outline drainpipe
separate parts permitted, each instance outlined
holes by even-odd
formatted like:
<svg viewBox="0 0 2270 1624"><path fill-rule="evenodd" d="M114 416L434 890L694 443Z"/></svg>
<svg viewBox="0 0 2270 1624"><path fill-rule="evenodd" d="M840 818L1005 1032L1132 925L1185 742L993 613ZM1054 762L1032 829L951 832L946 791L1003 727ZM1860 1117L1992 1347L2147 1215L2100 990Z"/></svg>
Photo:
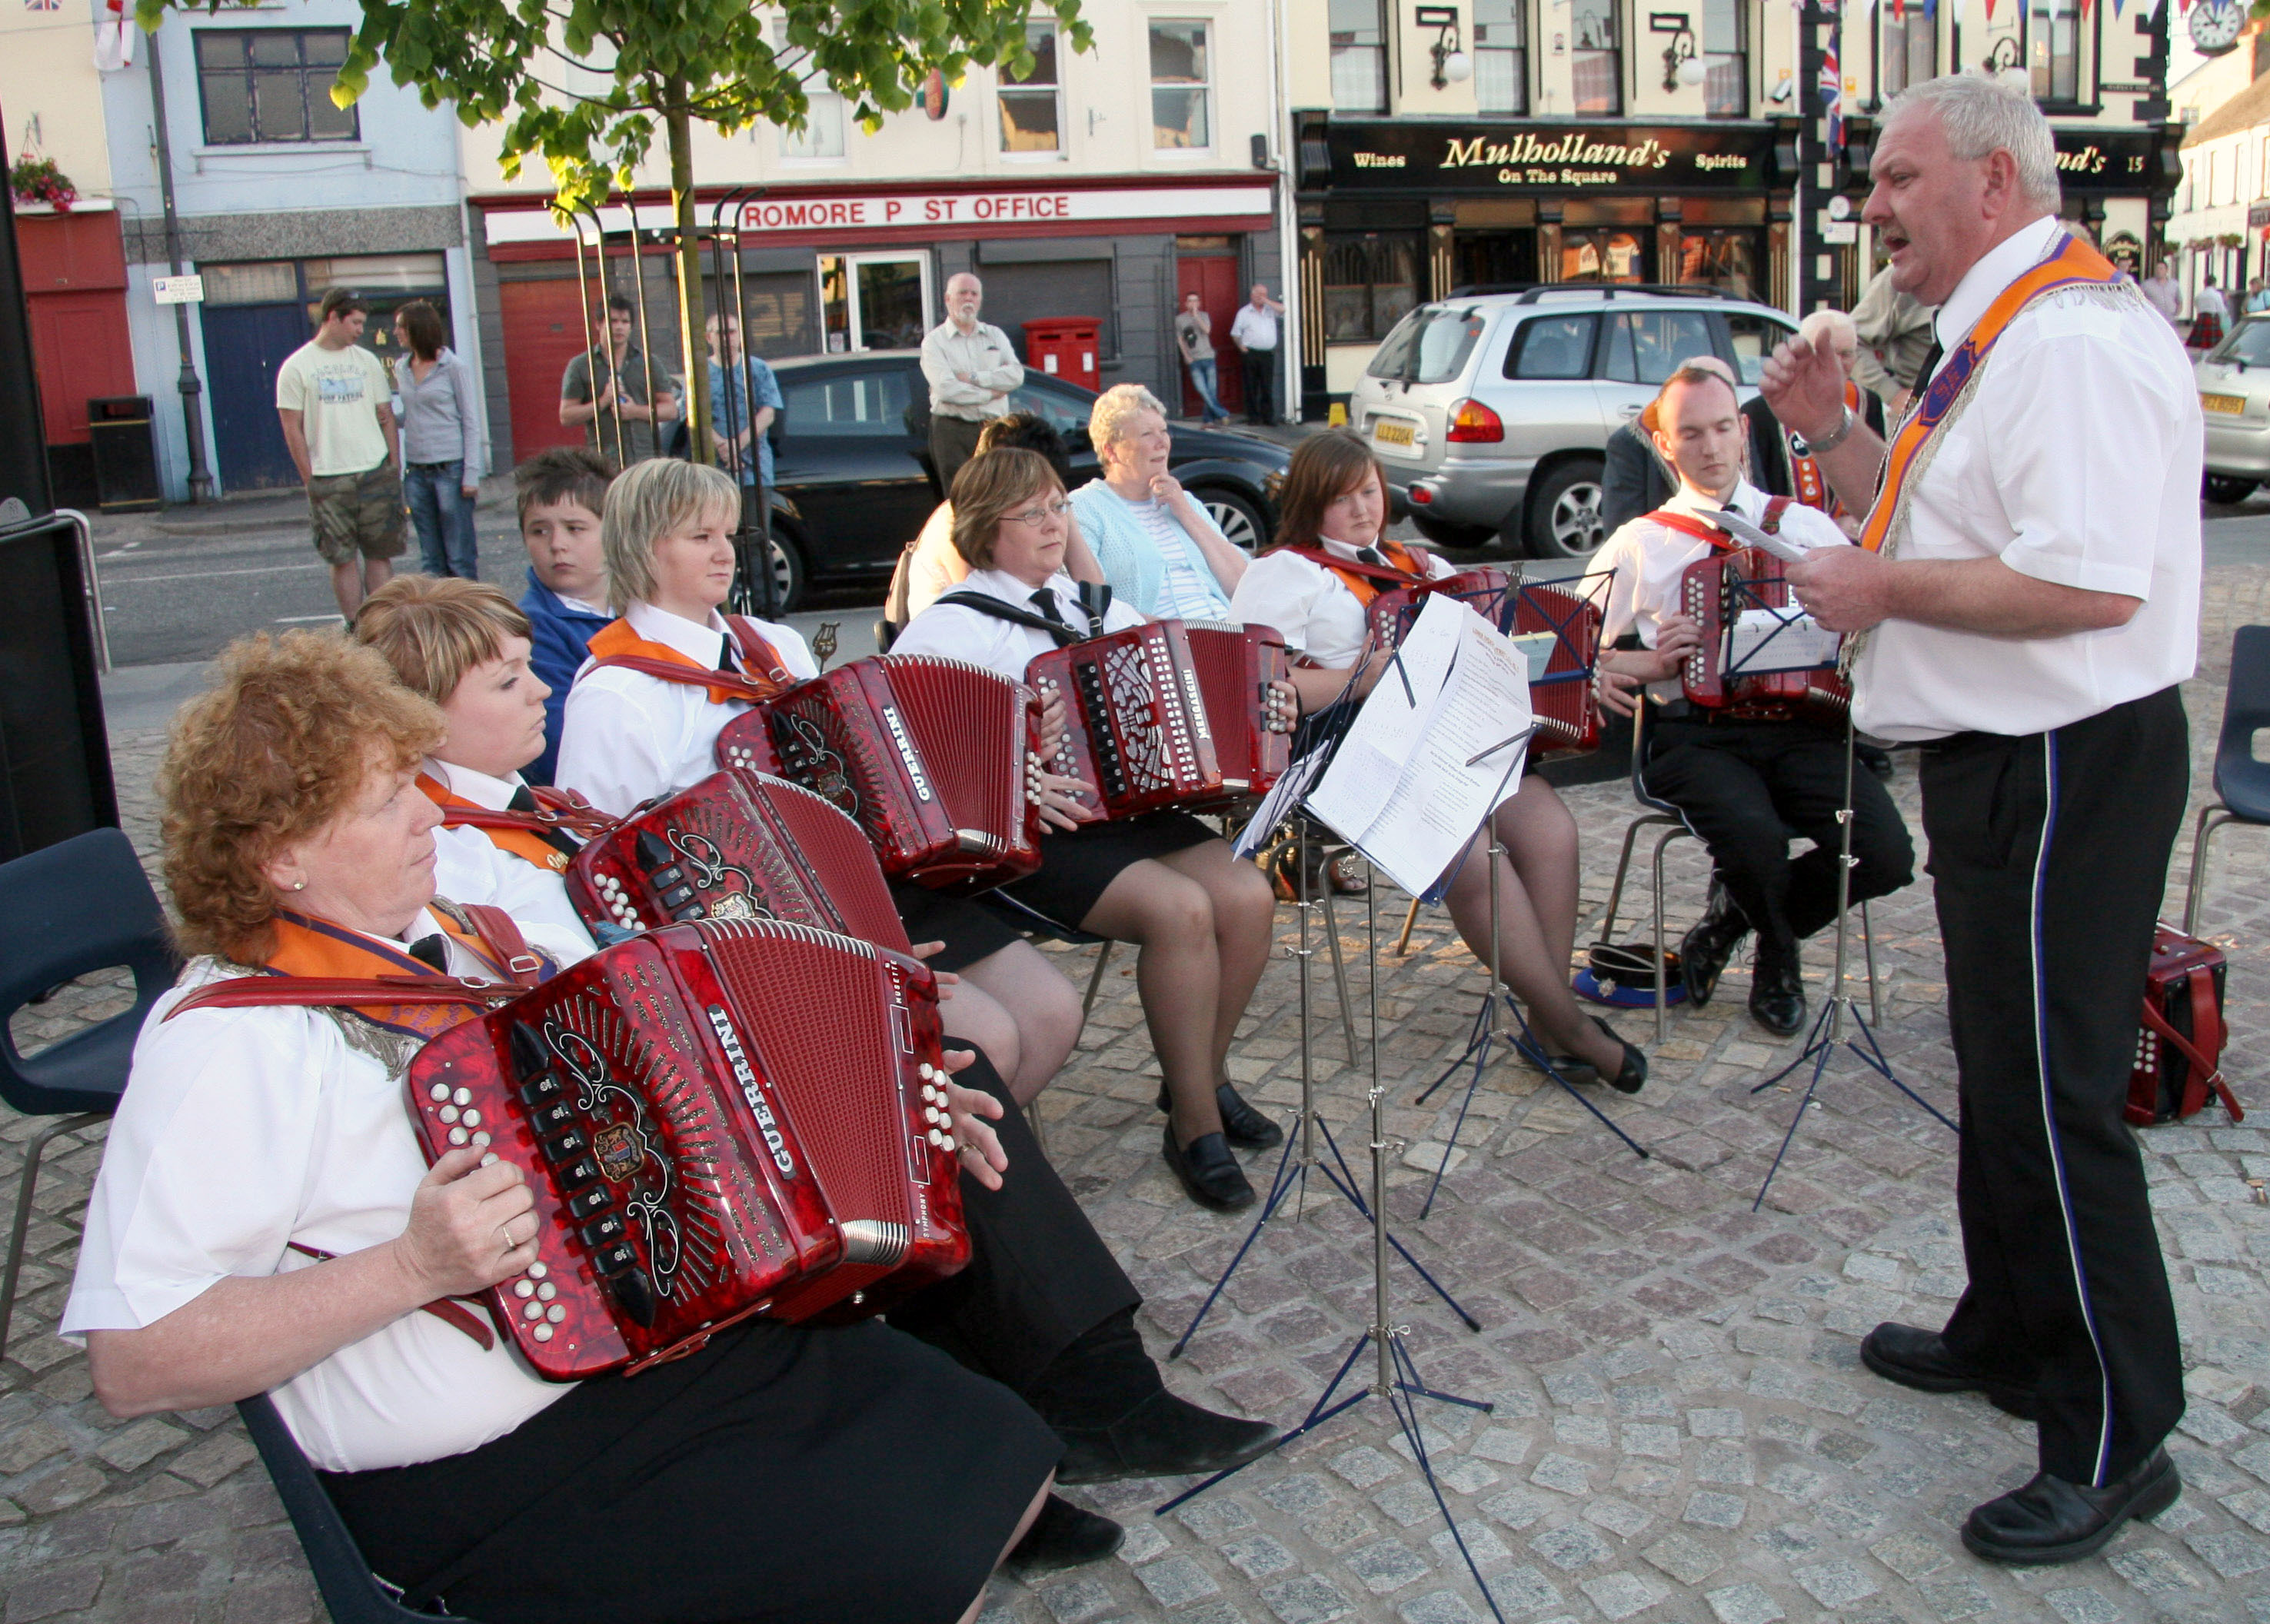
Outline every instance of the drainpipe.
<svg viewBox="0 0 2270 1624"><path fill-rule="evenodd" d="M182 400L188 453L190 501L197 504L210 500L211 481L207 469L200 402L202 384L193 361L188 304L174 306L181 366L177 386ZM154 33L145 32L155 139L155 151L170 271L173 276L182 276L183 263L174 190L160 45Z"/></svg>

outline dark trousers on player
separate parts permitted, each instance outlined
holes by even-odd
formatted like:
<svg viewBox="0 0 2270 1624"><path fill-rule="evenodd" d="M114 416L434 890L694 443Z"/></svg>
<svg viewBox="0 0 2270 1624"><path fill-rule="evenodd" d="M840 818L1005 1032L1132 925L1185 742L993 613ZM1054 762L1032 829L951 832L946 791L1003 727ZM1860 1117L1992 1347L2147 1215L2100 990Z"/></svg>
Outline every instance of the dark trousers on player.
<svg viewBox="0 0 2270 1624"><path fill-rule="evenodd" d="M1806 721L1711 722L1693 716L1662 719L1651 727L1644 782L1650 792L1673 805L1710 850L1718 877L1756 932L1762 953L1784 953L1835 919L1842 834L1836 817L1846 798L1846 750L1843 730ZM1880 781L1864 768L1853 773L1851 903L1856 904L1905 886L1912 879L1913 848L1904 820ZM1814 844L1793 859L1788 849L1792 835Z"/></svg>
<svg viewBox="0 0 2270 1624"><path fill-rule="evenodd" d="M2016 737L1969 733L1926 746L1921 771L1925 822L1946 957L1949 1016L1960 1078L1958 1199L1970 1284L1944 1331L1950 1351L1968 1365L2038 1391L2040 1468L2073 1482L2098 1486L2129 1472L2162 1439L2184 1411L2177 1330L2138 1146L2121 1114L2137 1039L2140 1002L2171 846L2181 821L2189 776L2187 724L2178 690L2172 687L2051 732Z"/></svg>

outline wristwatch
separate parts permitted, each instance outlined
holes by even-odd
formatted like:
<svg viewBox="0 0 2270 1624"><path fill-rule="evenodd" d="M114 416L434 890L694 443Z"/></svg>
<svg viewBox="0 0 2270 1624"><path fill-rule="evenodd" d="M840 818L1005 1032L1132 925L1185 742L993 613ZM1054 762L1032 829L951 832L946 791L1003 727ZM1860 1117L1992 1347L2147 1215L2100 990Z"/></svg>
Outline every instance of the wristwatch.
<svg viewBox="0 0 2270 1624"><path fill-rule="evenodd" d="M1858 415L1849 404L1843 407L1843 416L1838 426L1829 435L1816 441L1806 441L1802 435L1794 436L1803 455L1815 455L1833 451L1843 444L1852 434L1859 420Z"/></svg>

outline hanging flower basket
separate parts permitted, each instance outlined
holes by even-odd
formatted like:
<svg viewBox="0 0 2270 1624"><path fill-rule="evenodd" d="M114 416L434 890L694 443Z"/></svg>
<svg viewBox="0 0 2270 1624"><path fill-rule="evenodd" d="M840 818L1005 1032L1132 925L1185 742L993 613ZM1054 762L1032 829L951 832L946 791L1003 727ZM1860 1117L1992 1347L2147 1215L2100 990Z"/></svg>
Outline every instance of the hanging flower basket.
<svg viewBox="0 0 2270 1624"><path fill-rule="evenodd" d="M9 177L11 191L17 203L51 205L58 213L68 212L78 196L73 184L51 159L26 155L18 158L10 167Z"/></svg>

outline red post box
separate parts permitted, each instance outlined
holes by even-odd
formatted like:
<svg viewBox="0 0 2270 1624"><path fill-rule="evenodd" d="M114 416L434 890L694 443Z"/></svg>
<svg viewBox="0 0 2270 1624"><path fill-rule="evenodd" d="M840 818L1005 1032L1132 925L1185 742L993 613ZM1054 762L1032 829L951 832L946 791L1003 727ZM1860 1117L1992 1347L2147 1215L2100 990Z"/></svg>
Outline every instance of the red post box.
<svg viewBox="0 0 2270 1624"><path fill-rule="evenodd" d="M1022 323L1027 350L1026 365L1034 370L1056 375L1092 390L1101 390L1101 318L1087 316L1031 319Z"/></svg>

